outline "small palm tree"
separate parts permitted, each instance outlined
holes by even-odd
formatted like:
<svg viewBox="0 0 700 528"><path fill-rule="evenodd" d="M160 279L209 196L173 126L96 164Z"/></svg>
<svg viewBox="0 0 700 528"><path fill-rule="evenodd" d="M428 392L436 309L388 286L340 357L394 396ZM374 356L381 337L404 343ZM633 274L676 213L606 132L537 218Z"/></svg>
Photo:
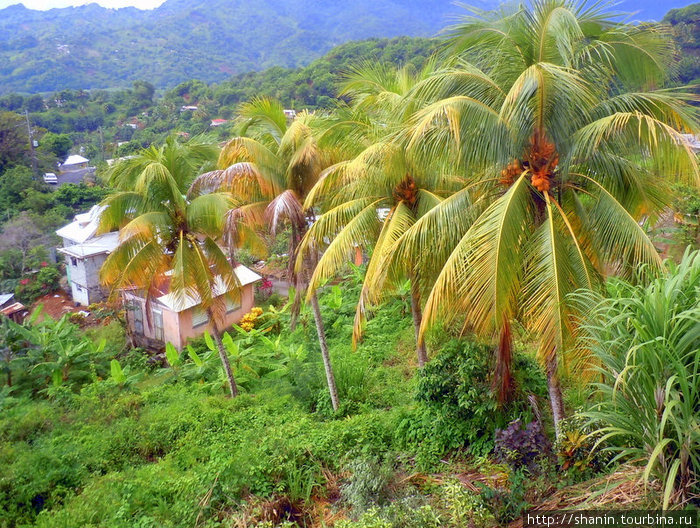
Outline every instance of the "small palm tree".
<svg viewBox="0 0 700 528"><path fill-rule="evenodd" d="M216 190L230 192L234 198L234 205L226 215L226 241L231 248L247 245L260 247L260 231L269 230L274 236L282 226L290 227L288 278L300 293L308 280L307 270L314 268L313 255L297 274L293 266L300 242L312 220L305 212L302 203L317 181L322 170L331 164L332 154L319 146L315 131L320 118L313 113L301 112L289 125L280 102L262 97L241 106L240 115L243 124L239 136L232 139L224 146L219 159L219 166L224 168L201 175L193 184L193 190ZM314 317L333 409L338 410L338 397L317 296L314 291L309 298ZM293 319L297 314L299 298L294 303ZM246 136L250 129L255 137Z"/></svg>
<svg viewBox="0 0 700 528"><path fill-rule="evenodd" d="M297 265L299 269L304 265L304 256L310 251L325 250L314 271L308 288L309 296L326 280L334 276L346 263L354 248L373 247L356 312L353 345L360 337L368 309L379 302L383 293L406 279L405 275L394 275L383 265L396 240L425 213L458 187L457 179L448 175L437 158L426 164L412 157L395 139L411 114L411 102L405 97L416 84L427 77L433 66L431 62L418 73L407 67L400 69L378 65L367 65L356 70L346 79L340 94L351 97L352 107L339 114L323 136L326 141L340 142L345 153L360 150L349 160L340 162L328 168L308 195L304 204L307 209L318 208L325 211L308 231L302 242ZM409 267L408 278L411 284L411 306L416 338L416 353L419 366L423 366L428 360L425 344L418 338L422 315L419 275Z"/></svg>
<svg viewBox="0 0 700 528"><path fill-rule="evenodd" d="M188 297L200 300L200 305L209 315L210 325L229 384L231 396L236 396L238 391L226 351L220 339L226 297L239 296L239 283L225 253L217 243L223 231L225 214L231 208L231 197L228 193L184 194L200 162L212 158L204 155L203 160L187 159L188 148L170 140L164 147L148 149L137 157L112 171L111 178L117 188L123 190L108 197L104 203L106 207L101 217L101 231L120 228L119 245L103 264L100 274L101 281L110 287L114 295L124 289L134 289L145 292L147 315L153 296L162 295L161 286L166 283L176 302L184 304Z"/></svg>
<svg viewBox="0 0 700 528"><path fill-rule="evenodd" d="M411 262L422 276L436 280L426 304L422 332L436 320L465 315L465 326L483 335L499 337L499 391L505 400L510 390L511 322L519 318L539 341L539 354L547 370L552 410L557 427L564 414L558 371L567 367L579 314L568 297L577 288L595 288L610 274L629 276L644 262L653 271L661 261L640 220L652 221L668 201L669 183L676 178L698 182L696 159L679 132L697 132L696 114L681 91L657 89L667 80L666 65L671 64L671 42L662 26L627 26L611 21L601 7L565 0L536 0L529 6L477 13L453 28L445 66L415 88L412 96L425 104L413 117L405 138L407 147L428 158L449 154L465 177L465 188L420 218L397 242L393 263Z"/></svg>

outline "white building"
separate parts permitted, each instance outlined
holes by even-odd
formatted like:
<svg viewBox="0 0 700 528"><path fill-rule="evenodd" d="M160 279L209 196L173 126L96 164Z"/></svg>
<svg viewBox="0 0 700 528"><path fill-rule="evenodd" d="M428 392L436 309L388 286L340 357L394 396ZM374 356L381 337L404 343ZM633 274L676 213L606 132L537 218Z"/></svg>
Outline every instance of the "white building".
<svg viewBox="0 0 700 528"><path fill-rule="evenodd" d="M107 295L99 282L99 271L106 258L118 245L118 232L97 235L100 214L104 210L103 206L95 205L86 213L76 215L73 222L59 229L56 233L63 241L63 246L57 251L65 255L67 276L74 302L85 306L105 299Z"/></svg>
<svg viewBox="0 0 700 528"><path fill-rule="evenodd" d="M61 164L61 168L64 169L83 168L87 167L89 160L79 155L71 155Z"/></svg>

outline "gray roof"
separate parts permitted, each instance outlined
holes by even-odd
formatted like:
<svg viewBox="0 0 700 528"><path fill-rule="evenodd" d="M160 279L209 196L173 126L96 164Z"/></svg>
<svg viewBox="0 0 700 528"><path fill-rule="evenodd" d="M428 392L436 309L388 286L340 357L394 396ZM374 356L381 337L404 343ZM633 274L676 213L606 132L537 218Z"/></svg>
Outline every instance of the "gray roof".
<svg viewBox="0 0 700 528"><path fill-rule="evenodd" d="M0 307L4 306L7 303L14 298L14 294L10 293L6 293L8 294L0 294Z"/></svg>

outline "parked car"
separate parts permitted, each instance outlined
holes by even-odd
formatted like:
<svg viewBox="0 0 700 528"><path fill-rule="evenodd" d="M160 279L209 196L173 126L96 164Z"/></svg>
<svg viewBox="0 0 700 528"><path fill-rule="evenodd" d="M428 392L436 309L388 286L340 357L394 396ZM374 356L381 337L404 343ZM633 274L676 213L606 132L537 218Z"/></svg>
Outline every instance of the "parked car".
<svg viewBox="0 0 700 528"><path fill-rule="evenodd" d="M54 173L48 172L50 173L45 173L43 177L44 182L48 184L56 184L58 183L58 179L55 173Z"/></svg>

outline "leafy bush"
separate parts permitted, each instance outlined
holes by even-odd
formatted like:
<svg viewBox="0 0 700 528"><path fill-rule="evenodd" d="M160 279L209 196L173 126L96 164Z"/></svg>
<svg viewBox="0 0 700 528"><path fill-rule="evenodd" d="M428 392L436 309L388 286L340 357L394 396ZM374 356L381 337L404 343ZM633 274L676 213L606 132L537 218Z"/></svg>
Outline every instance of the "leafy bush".
<svg viewBox="0 0 700 528"><path fill-rule="evenodd" d="M409 499L396 501L383 508L375 507L371 508L356 521L342 520L335 524L335 528L441 528L446 525L441 523L439 515L431 506Z"/></svg>
<svg viewBox="0 0 700 528"><path fill-rule="evenodd" d="M525 488L524 483L528 477L522 472L515 472L510 475L508 487L493 487L483 484L480 485L481 489L480 497L483 503L493 516L499 525L507 524L513 521L522 515L522 513L529 505L525 498Z"/></svg>
<svg viewBox="0 0 700 528"><path fill-rule="evenodd" d="M555 450L561 470L565 471L572 481L577 482L585 480L602 471L611 458L608 453L602 451L598 443L602 435L598 429L600 424L593 425L587 422L586 418L577 412L560 423L561 435L555 442Z"/></svg>
<svg viewBox="0 0 700 528"><path fill-rule="evenodd" d="M697 300L700 289L700 251L686 252L679 266L667 260L663 274L646 286L634 286L621 281L612 281L609 285L607 299L593 293L579 294L579 301L591 309L583 344L593 352L600 363L601 382L597 383L598 400L586 414L593 424L602 423L598 430L607 450L617 453L614 460L630 459L647 461L644 473L645 478L657 477L664 482L663 506L686 500L693 493L697 493L700 479L700 435L698 431L698 411L700 403L700 307Z"/></svg>
<svg viewBox="0 0 700 528"><path fill-rule="evenodd" d="M552 456L552 450L551 445L542 428L541 422L535 419L525 426L519 418L508 424L506 428L497 430L495 434L495 457L499 462L506 463L515 469L527 468L530 473L537 473L539 469L539 463L542 458L548 458Z"/></svg>
<svg viewBox="0 0 700 528"><path fill-rule="evenodd" d="M466 489L462 483L458 481L450 481L440 488L439 496L442 498L443 507L451 525L458 528L464 527L483 528L489 526L493 526L494 517L486 507L481 497L473 492Z"/></svg>
<svg viewBox="0 0 700 528"><path fill-rule="evenodd" d="M61 274L56 267L47 265L39 270L36 275L22 279L16 289L15 294L20 301L26 303L33 303L37 298L55 291L59 286Z"/></svg>
<svg viewBox="0 0 700 528"><path fill-rule="evenodd" d="M382 504L388 497L388 488L394 469L384 461L373 458L360 458L351 460L345 468L352 475L340 488L341 496L353 509L354 513L361 513L367 510L370 506Z"/></svg>
<svg viewBox="0 0 700 528"><path fill-rule="evenodd" d="M81 334L78 327L70 322L67 314L57 321L45 316L40 322L41 311L37 310L21 325L9 321L3 325L4 338L8 344L7 353L10 358L8 384L12 386L13 393L35 394L41 393L52 396L48 389L62 387L73 390L90 381L99 374L104 376L108 372L109 352L105 352L106 341L103 339L97 344Z"/></svg>
<svg viewBox="0 0 700 528"><path fill-rule="evenodd" d="M521 384L518 397L506 408L499 408L492 394L489 381L491 370L490 366L492 353L489 347L466 340L451 339L442 349L424 368L420 376L417 391L418 406L415 412L406 417L400 429L399 434L407 446L418 446L418 462L424 466L434 463L445 451L463 448L474 454L485 454L493 450L495 430L517 417L530 418L530 411L525 395L534 389L537 395L542 395L545 387L542 373L535 367L530 367L532 361L519 355L514 362L515 368L520 371Z"/></svg>

